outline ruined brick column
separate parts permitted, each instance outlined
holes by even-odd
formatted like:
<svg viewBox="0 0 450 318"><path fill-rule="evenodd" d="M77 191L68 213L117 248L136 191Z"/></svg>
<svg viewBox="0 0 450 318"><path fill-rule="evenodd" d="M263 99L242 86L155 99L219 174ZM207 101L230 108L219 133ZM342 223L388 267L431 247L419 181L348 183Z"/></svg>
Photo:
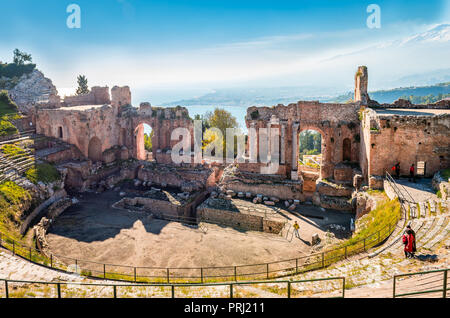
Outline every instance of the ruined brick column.
<svg viewBox="0 0 450 318"><path fill-rule="evenodd" d="M294 180L298 180L298 172L297 174L298 168L298 129L300 124L298 122L294 122L292 126L292 162L291 179Z"/></svg>
<svg viewBox="0 0 450 318"><path fill-rule="evenodd" d="M285 135L286 125L286 121L281 121L281 140L280 144L281 154L280 162L281 164L285 164L285 154L286 150Z"/></svg>
<svg viewBox="0 0 450 318"><path fill-rule="evenodd" d="M354 102L360 102L366 106L369 100L369 96L367 91L368 89L368 74L367 67L365 66L359 66L356 74L355 75L355 85L354 98Z"/></svg>

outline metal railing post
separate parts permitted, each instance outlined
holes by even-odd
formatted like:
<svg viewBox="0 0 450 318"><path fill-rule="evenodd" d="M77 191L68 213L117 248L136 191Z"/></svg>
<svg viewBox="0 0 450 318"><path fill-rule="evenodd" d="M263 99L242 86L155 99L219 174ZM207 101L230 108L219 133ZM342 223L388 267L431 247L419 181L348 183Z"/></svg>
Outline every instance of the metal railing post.
<svg viewBox="0 0 450 318"><path fill-rule="evenodd" d="M230 284L230 298L233 298L233 284Z"/></svg>
<svg viewBox="0 0 450 318"><path fill-rule="evenodd" d="M203 283L203 269L201 266L200 270L201 274L200 272L201 276L200 274L201 278L201 283Z"/></svg>
<svg viewBox="0 0 450 318"><path fill-rule="evenodd" d="M169 268L167 268L167 283L170 283L170 275Z"/></svg>
<svg viewBox="0 0 450 318"><path fill-rule="evenodd" d="M60 283L57 283L57 292L58 298L61 298L61 288Z"/></svg>
<svg viewBox="0 0 450 318"><path fill-rule="evenodd" d="M393 281L393 298L396 298L396 277L394 274Z"/></svg>
<svg viewBox="0 0 450 318"><path fill-rule="evenodd" d="M237 280L237 266L234 266L234 278L236 282Z"/></svg>
<svg viewBox="0 0 450 318"><path fill-rule="evenodd" d="M269 279L269 263L267 263L266 266L267 279Z"/></svg>
<svg viewBox="0 0 450 318"><path fill-rule="evenodd" d="M104 276L103 274L105 280L106 278L106 264L103 264L103 272Z"/></svg>
<svg viewBox="0 0 450 318"><path fill-rule="evenodd" d="M343 277L343 287L342 294L342 298L345 298L345 277Z"/></svg>
<svg viewBox="0 0 450 318"><path fill-rule="evenodd" d="M175 285L171 285L171 290L172 298L175 298Z"/></svg>
<svg viewBox="0 0 450 318"><path fill-rule="evenodd" d="M113 298L117 298L117 286L115 285L113 285Z"/></svg>
<svg viewBox="0 0 450 318"><path fill-rule="evenodd" d="M8 282L6 279L5 281L5 294L6 298L9 298Z"/></svg>
<svg viewBox="0 0 450 318"><path fill-rule="evenodd" d="M288 287L287 285L287 298L291 298L291 284L289 280L287 283Z"/></svg>
<svg viewBox="0 0 450 318"><path fill-rule="evenodd" d="M136 268L135 266L134 268L134 282L136 282L137 281Z"/></svg>
<svg viewBox="0 0 450 318"><path fill-rule="evenodd" d="M443 290L443 298L446 298L447 292L447 286L448 270L445 270L444 273L444 280L443 285L444 283Z"/></svg>
<svg viewBox="0 0 450 318"><path fill-rule="evenodd" d="M298 274L298 259L296 259L296 274Z"/></svg>

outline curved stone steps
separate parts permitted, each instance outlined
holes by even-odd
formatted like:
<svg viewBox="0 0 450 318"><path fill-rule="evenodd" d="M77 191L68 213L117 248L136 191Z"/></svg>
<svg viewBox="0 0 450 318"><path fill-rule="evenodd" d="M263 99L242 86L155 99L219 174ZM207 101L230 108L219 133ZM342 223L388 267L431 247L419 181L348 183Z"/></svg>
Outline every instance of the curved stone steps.
<svg viewBox="0 0 450 318"><path fill-rule="evenodd" d="M434 224L430 230L422 237L421 241L418 242L419 244L416 243L418 248L420 248L424 246L440 232L442 231L443 227L445 227L446 219L445 217L436 217L435 220Z"/></svg>
<svg viewBox="0 0 450 318"><path fill-rule="evenodd" d="M423 248L431 250L434 246L443 241L450 233L450 222L448 218L449 217L445 217L446 221L445 226L443 226L439 232L430 240L421 248ZM446 242L450 243L450 237Z"/></svg>

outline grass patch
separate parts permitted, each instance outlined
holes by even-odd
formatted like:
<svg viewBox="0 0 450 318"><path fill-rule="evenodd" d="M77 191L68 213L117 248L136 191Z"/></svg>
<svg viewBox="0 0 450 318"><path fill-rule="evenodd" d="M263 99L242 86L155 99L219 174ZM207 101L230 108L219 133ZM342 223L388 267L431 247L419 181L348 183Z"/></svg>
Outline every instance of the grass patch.
<svg viewBox="0 0 450 318"><path fill-rule="evenodd" d="M56 181L60 179L60 174L58 170L52 165L47 163L41 163L43 164L38 164L34 167L26 171L25 176L32 182L36 184L39 182L42 182L46 184Z"/></svg>
<svg viewBox="0 0 450 318"><path fill-rule="evenodd" d="M11 100L8 94L8 91L4 90L0 90L0 116L3 116L9 114L13 114L18 112L18 108L16 104Z"/></svg>
<svg viewBox="0 0 450 318"><path fill-rule="evenodd" d="M13 144L6 144L2 146L1 147L0 149L3 154L4 154L11 157L22 156L27 154L27 152L23 149Z"/></svg>
<svg viewBox="0 0 450 318"><path fill-rule="evenodd" d="M13 135L18 133L18 129L9 121L2 118L0 118L0 136L6 136Z"/></svg>
<svg viewBox="0 0 450 318"><path fill-rule="evenodd" d="M16 205L20 204L25 200L31 200L31 194L26 190L19 186L15 183L11 181L7 181L1 184L0 185L0 195L2 195L6 200L8 202L11 204L15 204Z"/></svg>
<svg viewBox="0 0 450 318"><path fill-rule="evenodd" d="M440 174L444 180L448 180L450 177L450 168L449 168L442 170L440 173Z"/></svg>

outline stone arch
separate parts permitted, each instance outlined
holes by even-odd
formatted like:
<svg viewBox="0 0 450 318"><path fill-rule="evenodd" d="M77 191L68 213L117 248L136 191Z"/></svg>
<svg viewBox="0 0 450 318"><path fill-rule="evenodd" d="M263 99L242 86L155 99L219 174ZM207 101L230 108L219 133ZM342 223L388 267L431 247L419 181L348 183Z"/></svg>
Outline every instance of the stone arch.
<svg viewBox="0 0 450 318"><path fill-rule="evenodd" d="M351 141L349 138L345 138L343 141L343 153L342 151L343 156L342 160L345 161L351 161L351 154L352 156L351 147Z"/></svg>
<svg viewBox="0 0 450 318"><path fill-rule="evenodd" d="M146 160L148 159L147 154L144 143L144 125L148 125L154 133L152 140L153 145L154 147L152 148L155 148L155 138L157 138L157 133L154 128L151 122L152 121L145 120L144 121L140 121L136 126L134 130L134 140L135 148L134 157L139 160Z"/></svg>
<svg viewBox="0 0 450 318"><path fill-rule="evenodd" d="M92 137L89 142L88 149L88 158L95 162L98 161L102 161L102 145L100 139L97 137Z"/></svg>

